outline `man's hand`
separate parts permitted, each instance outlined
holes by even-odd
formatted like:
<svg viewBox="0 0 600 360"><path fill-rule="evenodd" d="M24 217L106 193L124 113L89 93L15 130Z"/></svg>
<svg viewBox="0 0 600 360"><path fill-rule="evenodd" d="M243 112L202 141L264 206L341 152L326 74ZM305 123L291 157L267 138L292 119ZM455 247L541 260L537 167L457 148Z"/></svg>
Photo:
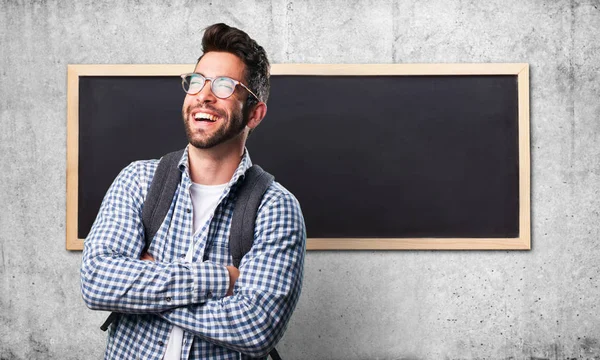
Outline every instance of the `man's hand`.
<svg viewBox="0 0 600 360"><path fill-rule="evenodd" d="M229 271L229 275L230 281L229 288L227 292L226 296L230 296L233 295L233 290L235 283L239 276L239 269L233 266L227 266L227 270Z"/></svg>
<svg viewBox="0 0 600 360"><path fill-rule="evenodd" d="M155 260L151 254L147 252L144 252L141 256L140 260L150 261L154 262Z"/></svg>

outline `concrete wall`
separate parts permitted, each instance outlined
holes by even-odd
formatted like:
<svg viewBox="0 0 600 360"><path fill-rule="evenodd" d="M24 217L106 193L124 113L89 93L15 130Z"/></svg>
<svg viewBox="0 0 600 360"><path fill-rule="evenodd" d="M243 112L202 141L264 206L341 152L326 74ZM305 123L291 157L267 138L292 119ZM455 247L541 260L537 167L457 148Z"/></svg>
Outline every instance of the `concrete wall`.
<svg viewBox="0 0 600 360"><path fill-rule="evenodd" d="M532 251L472 251L309 252L303 295L280 349L287 359L600 359L599 283L600 157L600 4L597 0L567 1L518 0L350 1L183 1L163 2L121 1L16 1L0 0L0 359L96 359L102 356L106 334L97 329L106 314L89 311L80 299L78 274L81 252L65 251L66 93L67 63L193 63L198 56L202 27L222 21L245 30L268 50L272 63L421 63L444 62L529 62L531 69L532 213Z"/></svg>

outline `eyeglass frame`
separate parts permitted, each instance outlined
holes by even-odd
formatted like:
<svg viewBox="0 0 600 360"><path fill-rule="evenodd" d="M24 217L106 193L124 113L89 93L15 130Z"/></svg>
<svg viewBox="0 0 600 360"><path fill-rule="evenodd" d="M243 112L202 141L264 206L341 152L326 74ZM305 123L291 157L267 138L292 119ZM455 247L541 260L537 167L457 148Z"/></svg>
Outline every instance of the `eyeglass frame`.
<svg viewBox="0 0 600 360"><path fill-rule="evenodd" d="M206 81L210 80L211 83L210 86L211 93L216 97L220 99L226 99L232 96L235 92L235 86L240 85L252 95L259 101L260 101L257 95L253 92L245 85L241 82L227 76L207 77L199 73L186 73L179 76L182 78L182 87L185 93L191 95L195 95L201 92L204 88L206 84ZM224 98L222 98L216 95L212 88L215 80L221 78L225 78L233 81L234 85L234 89L230 95ZM194 93L190 93L185 90L185 77L195 75L204 78L204 82L202 86L199 91Z"/></svg>

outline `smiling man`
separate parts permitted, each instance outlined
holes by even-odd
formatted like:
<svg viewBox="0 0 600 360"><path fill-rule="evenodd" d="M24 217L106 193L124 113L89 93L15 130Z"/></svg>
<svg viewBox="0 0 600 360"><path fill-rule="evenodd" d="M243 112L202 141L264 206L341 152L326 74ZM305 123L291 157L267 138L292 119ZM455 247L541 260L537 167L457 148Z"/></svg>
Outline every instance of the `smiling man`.
<svg viewBox="0 0 600 360"><path fill-rule="evenodd" d="M192 73L182 75L182 84L186 94L182 109L182 116L189 144L179 159L178 168L181 178L166 217L146 252L142 209L159 162L155 160L136 161L121 171L107 192L95 222L85 242L81 271L82 293L87 306L95 310L115 311L122 314L110 326L105 359L231 359L264 358L281 338L297 302L301 289L306 238L305 227L299 204L293 195L277 182L272 182L262 197L256 218L253 246L241 261L239 268L234 267L229 246L233 210L238 200L238 191L252 163L245 145L248 134L260 124L266 114L269 89L269 63L264 49L241 30L216 23L206 29L202 41L202 55Z"/></svg>

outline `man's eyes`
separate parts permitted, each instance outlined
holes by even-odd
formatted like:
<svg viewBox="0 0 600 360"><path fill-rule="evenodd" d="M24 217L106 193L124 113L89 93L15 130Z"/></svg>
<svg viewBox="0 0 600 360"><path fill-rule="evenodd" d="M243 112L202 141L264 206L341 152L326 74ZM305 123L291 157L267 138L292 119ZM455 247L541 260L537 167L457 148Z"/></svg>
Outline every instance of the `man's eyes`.
<svg viewBox="0 0 600 360"><path fill-rule="evenodd" d="M221 79L217 81L215 85L220 88L232 89L233 87L231 82L225 79Z"/></svg>

